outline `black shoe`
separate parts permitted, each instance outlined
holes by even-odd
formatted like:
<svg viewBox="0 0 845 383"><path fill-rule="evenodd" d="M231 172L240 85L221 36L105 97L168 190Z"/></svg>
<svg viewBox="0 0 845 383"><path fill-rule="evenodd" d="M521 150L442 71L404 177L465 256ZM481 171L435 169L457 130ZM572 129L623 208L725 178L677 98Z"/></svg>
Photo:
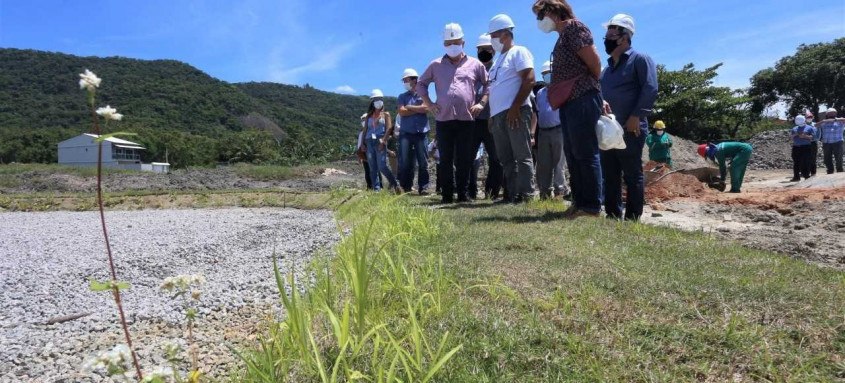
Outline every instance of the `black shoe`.
<svg viewBox="0 0 845 383"><path fill-rule="evenodd" d="M454 199L451 197L442 197L441 202L441 204L450 204L454 203Z"/></svg>
<svg viewBox="0 0 845 383"><path fill-rule="evenodd" d="M466 195L459 195L457 199L457 202L460 203L467 203L472 202L472 198Z"/></svg>
<svg viewBox="0 0 845 383"><path fill-rule="evenodd" d="M565 194L564 194L562 198L566 201L572 201L572 193L570 192Z"/></svg>
<svg viewBox="0 0 845 383"><path fill-rule="evenodd" d="M788 182L799 182L800 180L800 178L793 178Z"/></svg>

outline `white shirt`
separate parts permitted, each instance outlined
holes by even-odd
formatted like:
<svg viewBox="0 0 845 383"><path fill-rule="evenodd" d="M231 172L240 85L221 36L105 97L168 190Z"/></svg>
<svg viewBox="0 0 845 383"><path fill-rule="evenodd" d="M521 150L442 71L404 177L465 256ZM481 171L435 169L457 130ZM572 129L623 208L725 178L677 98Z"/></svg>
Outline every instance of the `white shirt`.
<svg viewBox="0 0 845 383"><path fill-rule="evenodd" d="M522 78L519 73L521 71L534 68L533 60L533 56L527 48L520 46L514 46L504 54L500 55L489 71L489 102L492 117L510 108L518 92L522 85ZM522 105L530 105L527 95Z"/></svg>

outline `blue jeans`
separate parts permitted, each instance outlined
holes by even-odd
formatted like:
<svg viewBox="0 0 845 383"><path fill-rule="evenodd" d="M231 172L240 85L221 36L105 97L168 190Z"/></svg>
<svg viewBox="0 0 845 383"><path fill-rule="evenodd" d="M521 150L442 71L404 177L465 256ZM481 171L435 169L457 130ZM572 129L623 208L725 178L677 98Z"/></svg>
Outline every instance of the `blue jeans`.
<svg viewBox="0 0 845 383"><path fill-rule="evenodd" d="M371 182L375 191L378 191L382 189L380 173L386 177L392 189L397 186L396 180L390 168L387 164L387 153L386 148L379 149L379 140L369 138L371 139L367 139L367 157L370 170Z"/></svg>
<svg viewBox="0 0 845 383"><path fill-rule="evenodd" d="M638 221L643 213L644 199L644 177L642 167L642 154L648 130L648 120L643 117L640 121L640 137L626 131L624 135L626 149L617 149L605 151L601 151L601 163L604 176L605 190L605 211L608 217L618 219L623 217L622 184L623 179L626 186L626 202L624 212L624 220Z"/></svg>
<svg viewBox="0 0 845 383"><path fill-rule="evenodd" d="M600 212L603 201L603 178L597 138L595 128L602 111L603 101L599 91L592 91L566 103L559 111L564 142L563 143L564 153L570 174L570 182L573 205L580 210L592 213Z"/></svg>
<svg viewBox="0 0 845 383"><path fill-rule="evenodd" d="M412 190L414 175L414 166L418 164L418 191L423 192L428 188L430 180L427 163L427 147L426 149L427 134L423 133L400 133L399 144L399 148L401 155L399 161L400 185L406 192Z"/></svg>

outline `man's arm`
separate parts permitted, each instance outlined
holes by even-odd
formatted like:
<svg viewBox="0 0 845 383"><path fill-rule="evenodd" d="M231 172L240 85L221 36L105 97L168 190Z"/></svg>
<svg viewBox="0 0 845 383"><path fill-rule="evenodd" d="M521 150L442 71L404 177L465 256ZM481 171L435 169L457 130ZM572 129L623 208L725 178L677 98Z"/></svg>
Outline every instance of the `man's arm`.
<svg viewBox="0 0 845 383"><path fill-rule="evenodd" d="M520 109L526 99L531 91L535 83L535 74L533 68L528 68L518 72L522 80L521 86L517 94L512 103L507 115L507 120L511 128L515 128L518 127L520 116Z"/></svg>
<svg viewBox="0 0 845 383"><path fill-rule="evenodd" d="M482 96L479 102L472 106L470 111L473 117L477 117L485 108L489 101L488 76L486 69L483 65L479 65L476 69L476 77L478 81L482 84L481 92Z"/></svg>
<svg viewBox="0 0 845 383"><path fill-rule="evenodd" d="M428 88L432 81L433 83L433 69L436 64L435 62L432 62L427 68L422 75L418 80L417 86L415 90L420 95L423 100L423 105L427 111L431 111L437 113L438 106L432 102L430 98Z"/></svg>
<svg viewBox="0 0 845 383"><path fill-rule="evenodd" d="M652 113L658 92L658 83L656 66L651 58L647 56L639 56L639 59L634 63L636 72L639 79L641 90L638 96L638 99L632 114L641 117L646 117Z"/></svg>

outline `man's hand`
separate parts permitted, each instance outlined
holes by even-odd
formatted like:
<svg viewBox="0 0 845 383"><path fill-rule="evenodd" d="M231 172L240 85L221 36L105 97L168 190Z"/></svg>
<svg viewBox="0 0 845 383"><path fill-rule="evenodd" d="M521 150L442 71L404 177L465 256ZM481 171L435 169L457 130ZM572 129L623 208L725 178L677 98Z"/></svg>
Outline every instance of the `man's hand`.
<svg viewBox="0 0 845 383"><path fill-rule="evenodd" d="M479 102L471 107L470 111L473 117L477 117L484 109L484 105L483 107Z"/></svg>
<svg viewBox="0 0 845 383"><path fill-rule="evenodd" d="M627 132L631 133L635 135L635 137L639 137L640 135L640 122L638 117L632 115L627 120L625 125Z"/></svg>
<svg viewBox="0 0 845 383"><path fill-rule="evenodd" d="M379 140L379 145L378 149L379 151L383 151L385 149L386 145L386 140L382 139L383 140Z"/></svg>
<svg viewBox="0 0 845 383"><path fill-rule="evenodd" d="M520 115L520 106L513 106L508 110L506 120L508 125L511 129L515 129L519 128L521 116Z"/></svg>
<svg viewBox="0 0 845 383"><path fill-rule="evenodd" d="M609 103L607 101L603 101L603 113L604 115L608 115L612 114L612 110Z"/></svg>
<svg viewBox="0 0 845 383"><path fill-rule="evenodd" d="M428 111L432 112L434 115L439 114L440 110L440 108L437 104L429 103L425 103L421 106L423 107Z"/></svg>

